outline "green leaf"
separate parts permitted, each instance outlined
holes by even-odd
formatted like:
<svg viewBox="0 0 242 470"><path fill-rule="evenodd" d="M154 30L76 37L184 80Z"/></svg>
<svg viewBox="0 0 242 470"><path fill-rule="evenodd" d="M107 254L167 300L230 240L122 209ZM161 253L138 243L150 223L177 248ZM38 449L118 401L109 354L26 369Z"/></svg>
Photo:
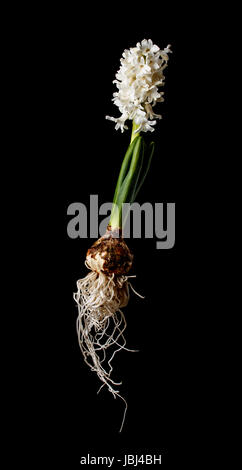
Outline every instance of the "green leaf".
<svg viewBox="0 0 242 470"><path fill-rule="evenodd" d="M116 199L116 203L119 207L125 202L129 201L129 197L132 190L135 185L139 175L142 164L143 158L143 141L142 137L138 137L135 144L134 148L131 162L129 170L124 180L123 181Z"/></svg>
<svg viewBox="0 0 242 470"><path fill-rule="evenodd" d="M133 198L131 202L131 204L133 203L139 192L145 180L149 170L154 152L155 143L153 142L151 142L148 148L147 154L147 158L145 156L145 160L147 159L147 164L145 168L141 174L139 180L136 185L137 189L135 190Z"/></svg>
<svg viewBox="0 0 242 470"><path fill-rule="evenodd" d="M119 191L123 182L125 177L126 177L128 171L128 167L133 153L134 148L136 144L138 138L137 136L129 146L127 150L124 158L122 163L118 179L116 186L114 195L113 202L114 203L116 204Z"/></svg>
<svg viewBox="0 0 242 470"><path fill-rule="evenodd" d="M130 189L130 192L127 198L127 203L128 201L131 205L132 204L136 196L137 185L139 184L140 177L142 173L142 170L144 161L145 149L146 145L143 140L142 146L139 163L136 173L134 174L133 183Z"/></svg>
<svg viewBox="0 0 242 470"><path fill-rule="evenodd" d="M113 227L122 227L122 204L126 202L132 204L136 198L144 182L150 167L154 151L154 142L151 143L148 148L144 141L143 137L137 136L129 146L124 158L119 175L118 181L116 187L113 202L113 206L109 224ZM125 223L127 215L124 222Z"/></svg>

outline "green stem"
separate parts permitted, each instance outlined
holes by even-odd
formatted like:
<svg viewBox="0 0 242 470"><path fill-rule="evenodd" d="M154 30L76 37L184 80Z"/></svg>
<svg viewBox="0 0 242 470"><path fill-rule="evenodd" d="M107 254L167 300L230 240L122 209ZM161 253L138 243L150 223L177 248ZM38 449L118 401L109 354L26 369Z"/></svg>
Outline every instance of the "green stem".
<svg viewBox="0 0 242 470"><path fill-rule="evenodd" d="M133 121L130 144L123 160L116 187L113 202L112 210L109 225L111 229L122 228L122 204L126 202L132 202L131 199L132 199L139 180L143 163L144 151L144 144L143 139L137 131L139 126Z"/></svg>
<svg viewBox="0 0 242 470"><path fill-rule="evenodd" d="M135 131L138 129L139 125L136 124L134 120L133 121L132 128L131 139L130 143L132 143L135 138L140 135L140 133Z"/></svg>
<svg viewBox="0 0 242 470"><path fill-rule="evenodd" d="M120 172L115 192L109 226L111 226L112 230L118 228L122 228L122 204L130 201L130 198L139 176L142 163L143 159L143 140L140 136L130 145L123 162ZM131 146L131 155L129 150Z"/></svg>
<svg viewBox="0 0 242 470"><path fill-rule="evenodd" d="M133 151L136 144L135 140L136 138L136 136L132 143L130 143L122 163L118 179L116 186L115 192L114 194L113 203L116 204L118 195L122 184L128 172L128 170L130 165L130 161L132 157Z"/></svg>

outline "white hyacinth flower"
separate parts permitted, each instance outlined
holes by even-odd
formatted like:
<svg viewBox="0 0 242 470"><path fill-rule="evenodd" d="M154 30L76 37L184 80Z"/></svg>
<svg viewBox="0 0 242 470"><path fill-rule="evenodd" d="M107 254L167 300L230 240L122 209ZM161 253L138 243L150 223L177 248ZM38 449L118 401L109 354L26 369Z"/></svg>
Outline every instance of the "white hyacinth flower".
<svg viewBox="0 0 242 470"><path fill-rule="evenodd" d="M121 116L117 118L106 116L106 118L115 122L115 129L121 129L122 132L129 127L125 124L127 120L131 120L135 123L136 133L141 132L154 131L154 126L157 118L161 119L161 115L153 113L153 108L157 102L164 101L163 92L159 92L158 88L164 85L165 78L163 72L168 64L168 53L171 52L169 44L163 51L150 40L144 40L140 43L137 43L136 47L124 51L122 55L120 68L113 83L116 83L118 91L113 94L113 102L120 110Z"/></svg>

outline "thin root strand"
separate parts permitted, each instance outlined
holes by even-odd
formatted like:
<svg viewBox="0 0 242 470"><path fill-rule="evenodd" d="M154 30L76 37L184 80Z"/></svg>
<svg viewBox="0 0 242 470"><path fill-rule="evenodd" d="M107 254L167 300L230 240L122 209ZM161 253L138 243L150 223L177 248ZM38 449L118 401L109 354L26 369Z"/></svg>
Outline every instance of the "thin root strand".
<svg viewBox="0 0 242 470"><path fill-rule="evenodd" d="M97 393L106 385L108 389L116 399L117 396L123 400L125 404L124 414L120 430L122 430L127 409L127 402L119 393L115 386L121 385L122 382L116 382L110 377L113 370L112 361L117 352L123 349L129 351L136 352L125 347L126 343L124 336L124 332L127 326L125 318L121 308L127 306L129 299L129 286L139 297L143 297L136 292L128 280L132 276L116 275L107 275L101 272L91 271L86 277L77 281L77 292L73 295L78 307L77 330L79 345L85 361L92 371L96 373L100 380L103 382ZM111 347L115 348L107 359L107 350Z"/></svg>

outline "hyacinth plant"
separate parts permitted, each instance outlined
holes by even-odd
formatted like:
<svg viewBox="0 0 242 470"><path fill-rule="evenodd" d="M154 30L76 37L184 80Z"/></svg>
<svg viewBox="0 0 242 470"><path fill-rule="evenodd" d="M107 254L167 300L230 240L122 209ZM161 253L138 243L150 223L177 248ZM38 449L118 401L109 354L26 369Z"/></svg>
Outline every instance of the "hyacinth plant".
<svg viewBox="0 0 242 470"><path fill-rule="evenodd" d="M97 375L102 383L100 389L106 385L115 398L119 396L125 403L125 410L120 432L123 424L127 407L126 401L120 394L116 387L122 383L115 382L111 376L113 368L112 360L116 353L122 349L132 351L126 348L124 333L126 326L126 319L121 309L128 305L130 288L137 294L130 282L129 272L132 266L133 256L122 236L122 231L125 221L122 209L124 203L133 203L137 196L143 184L149 169L154 151L154 141L147 145L141 133L153 132L156 121L162 115L155 114L153 110L156 103L164 101L163 92L159 90L165 83L164 71L168 63L168 55L171 51L169 44L163 51L149 39L143 41L132 48L123 52L120 68L117 73L115 82L118 91L113 94L113 102L119 109L121 114L118 118L106 116L106 118L115 122L115 129L123 131L128 129L127 121L132 121L131 140L123 160L116 186L110 220L105 234L92 245L87 252L85 263L90 272L84 278L77 281L77 292L73 295L78 307L77 330L79 343L85 362Z"/></svg>

